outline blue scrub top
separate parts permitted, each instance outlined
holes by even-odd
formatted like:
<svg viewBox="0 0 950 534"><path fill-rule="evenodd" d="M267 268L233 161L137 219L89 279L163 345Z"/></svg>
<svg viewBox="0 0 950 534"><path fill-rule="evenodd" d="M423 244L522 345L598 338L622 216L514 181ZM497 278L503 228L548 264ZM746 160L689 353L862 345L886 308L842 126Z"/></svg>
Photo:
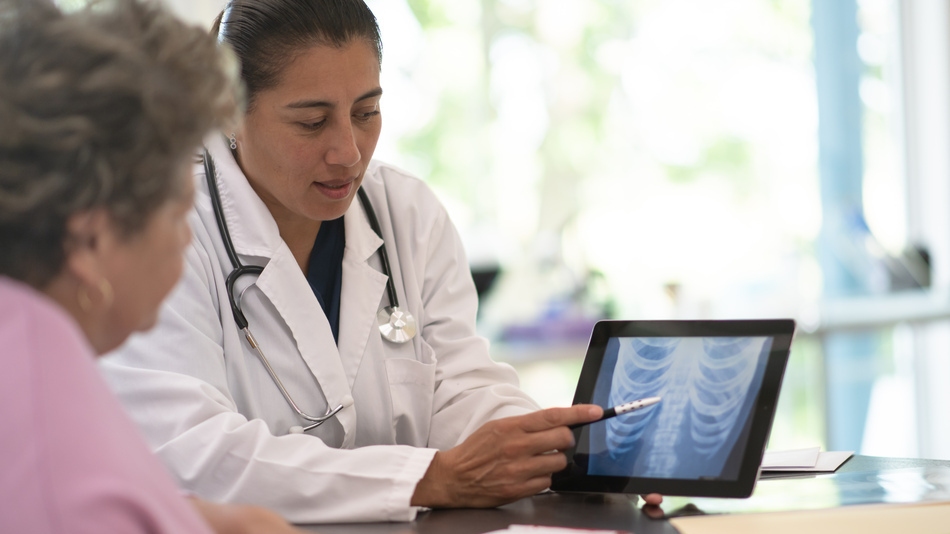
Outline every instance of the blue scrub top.
<svg viewBox="0 0 950 534"><path fill-rule="evenodd" d="M339 321L342 280L342 263L345 245L345 235L343 217L334 220L322 222L310 256L307 275L308 281L315 295L328 318L331 330L335 340L338 344Z"/></svg>

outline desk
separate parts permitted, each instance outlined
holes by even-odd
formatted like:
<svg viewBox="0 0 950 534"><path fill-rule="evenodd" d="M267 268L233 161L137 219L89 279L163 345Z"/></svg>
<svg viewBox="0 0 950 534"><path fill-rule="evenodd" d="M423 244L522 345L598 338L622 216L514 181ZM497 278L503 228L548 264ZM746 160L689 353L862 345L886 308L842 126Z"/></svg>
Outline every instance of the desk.
<svg viewBox="0 0 950 534"><path fill-rule="evenodd" d="M535 524L594 529L615 529L632 531L636 534L677 534L676 530L665 520L650 519L640 509L640 504L635 496L611 494L561 494L547 493L528 498L494 509L436 510L420 514L415 522L407 523L381 523L307 526L305 530L327 534L477 534L506 528L511 524ZM921 470L933 470L942 474L947 473L946 489L950 491L950 461L854 456L841 467L835 475L823 475L819 478L853 477L887 470L898 473ZM760 493L767 493L770 485L795 483L787 477L765 478L758 483L753 499ZM814 481L815 477L810 476L804 479Z"/></svg>

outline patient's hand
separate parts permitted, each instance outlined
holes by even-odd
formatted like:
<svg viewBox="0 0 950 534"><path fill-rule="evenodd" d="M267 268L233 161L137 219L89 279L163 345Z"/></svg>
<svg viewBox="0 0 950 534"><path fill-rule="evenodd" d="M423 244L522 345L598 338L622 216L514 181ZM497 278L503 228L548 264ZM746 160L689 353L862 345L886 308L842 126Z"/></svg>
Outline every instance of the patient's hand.
<svg viewBox="0 0 950 534"><path fill-rule="evenodd" d="M190 498L191 503L196 507L200 514L216 534L304 534L301 530L295 528L274 512L262 507L245 505L219 504L195 498Z"/></svg>

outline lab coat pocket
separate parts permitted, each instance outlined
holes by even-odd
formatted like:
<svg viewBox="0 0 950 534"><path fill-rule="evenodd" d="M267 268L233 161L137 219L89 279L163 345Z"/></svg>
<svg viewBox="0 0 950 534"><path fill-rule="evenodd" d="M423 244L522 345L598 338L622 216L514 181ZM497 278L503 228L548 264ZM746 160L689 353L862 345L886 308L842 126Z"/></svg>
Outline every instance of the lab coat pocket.
<svg viewBox="0 0 950 534"><path fill-rule="evenodd" d="M394 430L396 443L423 447L427 446L434 393L436 363L424 363L414 359L394 358L385 361L390 387Z"/></svg>

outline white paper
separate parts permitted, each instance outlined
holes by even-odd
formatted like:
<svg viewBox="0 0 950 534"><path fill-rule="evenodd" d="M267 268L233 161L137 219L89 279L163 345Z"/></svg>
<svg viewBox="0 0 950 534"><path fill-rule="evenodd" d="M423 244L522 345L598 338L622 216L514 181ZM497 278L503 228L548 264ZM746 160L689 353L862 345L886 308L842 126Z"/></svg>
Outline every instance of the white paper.
<svg viewBox="0 0 950 534"><path fill-rule="evenodd" d="M820 447L814 447L810 448L782 451L766 451L763 458L761 466L765 470L772 468L784 468L793 467L810 468L815 467L818 462L820 451Z"/></svg>
<svg viewBox="0 0 950 534"><path fill-rule="evenodd" d="M560 527L536 525L521 525L515 524L508 527L509 529L492 531L485 534L617 534L623 531L611 530L601 530Z"/></svg>
<svg viewBox="0 0 950 534"><path fill-rule="evenodd" d="M807 464L808 460L803 457L798 459L794 458L789 463L784 465L770 458L770 464L766 466L766 458L763 459L762 472L782 472L786 471L791 472L834 472L847 460L854 454L853 451L826 451L817 453L817 458L810 466L802 464ZM781 451L785 453L799 452L797 451ZM810 451L813 449L802 449L802 451ZM765 456L768 457L770 453L767 452Z"/></svg>

